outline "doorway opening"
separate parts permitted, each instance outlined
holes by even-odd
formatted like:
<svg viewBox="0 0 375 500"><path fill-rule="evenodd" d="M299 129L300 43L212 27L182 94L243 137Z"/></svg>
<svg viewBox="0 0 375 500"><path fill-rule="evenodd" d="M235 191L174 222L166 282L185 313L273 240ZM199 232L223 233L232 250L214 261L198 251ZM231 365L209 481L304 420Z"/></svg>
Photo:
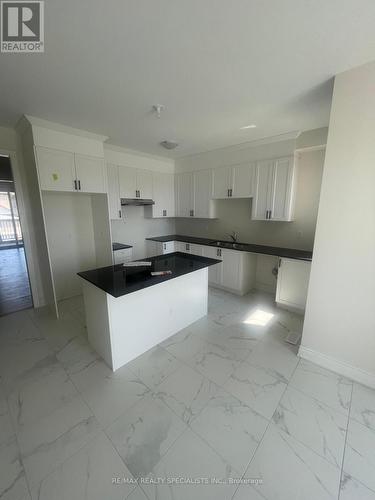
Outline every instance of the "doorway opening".
<svg viewBox="0 0 375 500"><path fill-rule="evenodd" d="M15 186L11 166L10 158L7 156L0 155L0 316L28 308L33 307L28 271L24 250L22 231L20 221L17 203Z"/></svg>

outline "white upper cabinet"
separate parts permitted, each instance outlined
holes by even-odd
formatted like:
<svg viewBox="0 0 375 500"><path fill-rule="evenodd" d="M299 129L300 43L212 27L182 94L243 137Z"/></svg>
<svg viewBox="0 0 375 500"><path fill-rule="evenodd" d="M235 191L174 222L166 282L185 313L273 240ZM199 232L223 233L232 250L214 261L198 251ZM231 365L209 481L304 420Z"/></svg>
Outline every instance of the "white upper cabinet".
<svg viewBox="0 0 375 500"><path fill-rule="evenodd" d="M233 182L231 197L236 198L246 198L253 197L255 193L255 172L256 168L255 164L251 163L252 164L242 164L233 166L232 174Z"/></svg>
<svg viewBox="0 0 375 500"><path fill-rule="evenodd" d="M122 214L120 201L119 178L119 169L117 165L107 164L107 174L108 192L109 212L111 220L118 220L122 218Z"/></svg>
<svg viewBox="0 0 375 500"><path fill-rule="evenodd" d="M194 202L193 211L193 216L199 218L210 218L214 217L213 208L212 198L213 184L213 175L212 170L202 170L194 172L193 177L193 198Z"/></svg>
<svg viewBox="0 0 375 500"><path fill-rule="evenodd" d="M193 181L193 173L187 171L187 173L176 174L176 217L194 217Z"/></svg>
<svg viewBox="0 0 375 500"><path fill-rule="evenodd" d="M78 190L87 193L102 193L106 192L105 169L103 159L82 155L75 154L76 175L78 184Z"/></svg>
<svg viewBox="0 0 375 500"><path fill-rule="evenodd" d="M258 162L256 174L256 183L255 196L253 200L252 211L252 219L260 220L264 220L268 219L269 208L271 203L271 192L273 176L274 162L271 160L267 160Z"/></svg>
<svg viewBox="0 0 375 500"><path fill-rule="evenodd" d="M292 158L284 158L275 161L273 182L271 198L272 203L271 206L271 220L277 220L284 221L292 219L292 212L294 197L293 189L294 179L294 166Z"/></svg>
<svg viewBox="0 0 375 500"><path fill-rule="evenodd" d="M152 172L145 170L137 169L136 180L136 187L138 192L136 197L143 199L153 199L153 185Z"/></svg>
<svg viewBox="0 0 375 500"><path fill-rule="evenodd" d="M133 199L137 198L144 199L152 199L153 195L152 183L152 172L150 171L132 168L123 166L119 166L119 173L120 195L121 198L128 198Z"/></svg>
<svg viewBox="0 0 375 500"><path fill-rule="evenodd" d="M213 170L213 198L217 199L230 198L230 189L233 189L232 182L232 167L220 167Z"/></svg>
<svg viewBox="0 0 375 500"><path fill-rule="evenodd" d="M121 166L119 166L119 184L120 198L136 198L137 192L137 169Z"/></svg>
<svg viewBox="0 0 375 500"><path fill-rule="evenodd" d="M212 175L212 170L200 170L200 171L181 173L176 175L175 185L176 187L176 217L203 218L213 218L214 214L212 202L212 184L213 180Z"/></svg>
<svg viewBox="0 0 375 500"><path fill-rule="evenodd" d="M151 208L151 216L155 218L168 217L175 217L175 207L174 184L174 174L155 172L153 175L153 199L155 203Z"/></svg>
<svg viewBox="0 0 375 500"><path fill-rule="evenodd" d="M75 171L74 154L69 152L55 150L42 147L35 147L37 162L40 185L42 190L62 191L74 191L76 178Z"/></svg>
<svg viewBox="0 0 375 500"><path fill-rule="evenodd" d="M261 161L257 164L255 196L253 202L252 219L259 220L284 221L291 221L293 216L293 209L295 181L295 169L293 157L281 158L281 159Z"/></svg>
<svg viewBox="0 0 375 500"><path fill-rule="evenodd" d="M224 167L220 167L213 170L213 199L236 198L249 198L254 196L254 188L255 164L251 163L245 163L247 164L242 164Z"/></svg>
<svg viewBox="0 0 375 500"><path fill-rule="evenodd" d="M105 169L103 159L74 153L36 146L35 150L41 190L63 191L67 191L71 192L76 191L91 193L106 193Z"/></svg>

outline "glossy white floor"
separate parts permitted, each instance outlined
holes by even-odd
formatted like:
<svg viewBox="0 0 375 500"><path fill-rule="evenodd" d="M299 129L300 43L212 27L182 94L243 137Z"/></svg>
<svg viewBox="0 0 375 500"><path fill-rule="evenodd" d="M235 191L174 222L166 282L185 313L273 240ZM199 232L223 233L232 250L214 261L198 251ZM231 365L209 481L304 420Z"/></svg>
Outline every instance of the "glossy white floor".
<svg viewBox="0 0 375 500"><path fill-rule="evenodd" d="M210 290L209 315L113 374L87 345L81 298L64 301L62 320L56 321L45 312L24 311L0 319L0 500L124 500L188 500L195 498L206 500L274 500L375 499L375 392L299 359L295 349L283 342L288 330L301 330L301 318L276 309L267 295L251 294L242 298ZM234 484L229 478L243 478L242 485ZM253 324L269 319L266 326ZM175 484L192 480L197 484Z"/></svg>

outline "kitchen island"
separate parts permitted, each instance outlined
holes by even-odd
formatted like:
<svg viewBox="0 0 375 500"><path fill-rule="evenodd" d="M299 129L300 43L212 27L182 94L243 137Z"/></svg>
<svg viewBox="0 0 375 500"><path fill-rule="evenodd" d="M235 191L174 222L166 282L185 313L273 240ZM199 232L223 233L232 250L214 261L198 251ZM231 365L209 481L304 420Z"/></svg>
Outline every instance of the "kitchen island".
<svg viewBox="0 0 375 500"><path fill-rule="evenodd" d="M176 252L171 254L158 256L147 259L152 265L137 267L128 267L124 265L110 266L78 273L82 280L89 343L114 371L175 333L207 314L208 278L208 267L219 263L219 260ZM152 276L151 272L164 272L169 270L172 273L160 276Z"/></svg>

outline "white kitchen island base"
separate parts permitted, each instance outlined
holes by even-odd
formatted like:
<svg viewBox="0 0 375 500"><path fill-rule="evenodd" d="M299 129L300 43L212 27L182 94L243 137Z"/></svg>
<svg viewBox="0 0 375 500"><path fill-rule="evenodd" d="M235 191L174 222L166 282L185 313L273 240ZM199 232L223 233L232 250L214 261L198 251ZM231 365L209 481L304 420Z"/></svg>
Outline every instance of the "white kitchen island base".
<svg viewBox="0 0 375 500"><path fill-rule="evenodd" d="M208 268L203 268L161 283L116 298L87 281L83 280L83 291L89 342L111 368L115 371L159 343L207 314L208 284Z"/></svg>

